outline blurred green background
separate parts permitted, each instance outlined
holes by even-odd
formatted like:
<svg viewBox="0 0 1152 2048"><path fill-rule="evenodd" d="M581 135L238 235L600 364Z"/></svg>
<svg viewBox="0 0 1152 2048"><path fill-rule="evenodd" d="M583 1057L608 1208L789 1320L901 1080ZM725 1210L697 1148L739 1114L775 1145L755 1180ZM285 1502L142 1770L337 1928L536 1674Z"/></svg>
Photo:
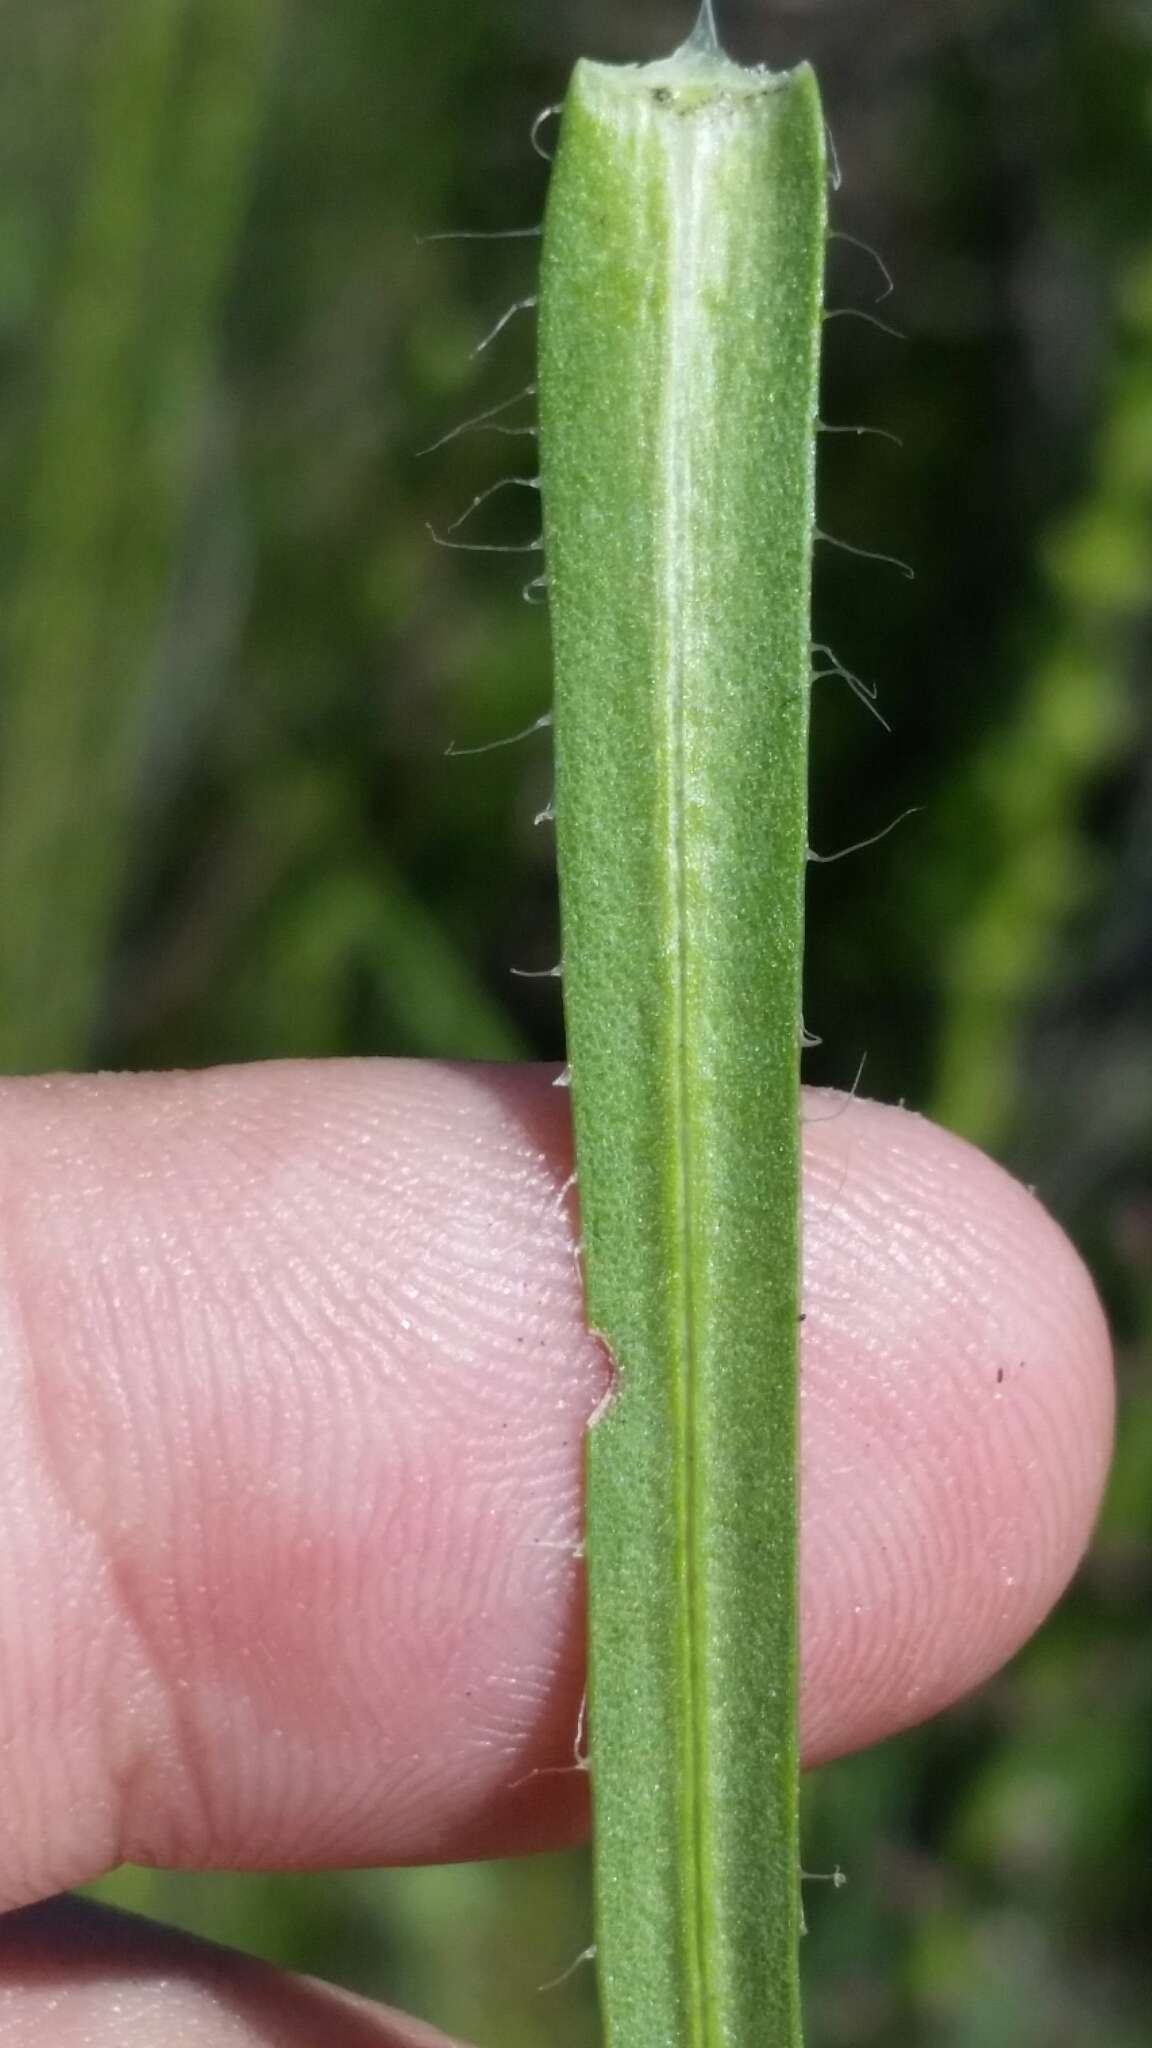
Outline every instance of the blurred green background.
<svg viewBox="0 0 1152 2048"><path fill-rule="evenodd" d="M445 755L531 726L550 696L546 614L523 603L517 559L443 553L428 536L532 449L489 431L418 451L531 379L530 315L479 361L470 352L506 304L533 289L533 243L420 242L422 234L535 221L546 175L527 138L578 54L638 58L666 51L689 26L690 0L3 0L0 31L0 1067L159 1065L302 1054L559 1055L557 986L510 975L556 958L546 734L472 758ZM833 533L910 557L918 580L823 551L816 634L876 685L890 734L836 681L816 685L813 843L827 849L868 835L912 803L920 811L875 849L813 876L809 972L810 1078L848 1086L867 1052L866 1090L905 1099L986 1145L1039 1188L1102 1275L1119 1342L1123 1403L1118 1470L1093 1554L1057 1617L1010 1670L937 1725L822 1773L809 1787L807 1865L847 1869L848 1889L811 1886L806 1962L812 2048L1126 2048L1147 2042L1152 1995L1152 1058L1152 8L1142 0L728 0L732 46L774 64L816 59L844 171L835 224L877 246L896 274L899 342L848 319L829 327L824 417L901 437L824 437L821 523ZM124 1872L102 1892L394 2000L487 2048L582 2048L597 2038L590 1971L543 1992L589 1939L585 1865L579 1855L505 1867L248 1881ZM829 302L869 308L880 281L867 255L834 245ZM486 508L478 538L525 534L513 492Z"/></svg>

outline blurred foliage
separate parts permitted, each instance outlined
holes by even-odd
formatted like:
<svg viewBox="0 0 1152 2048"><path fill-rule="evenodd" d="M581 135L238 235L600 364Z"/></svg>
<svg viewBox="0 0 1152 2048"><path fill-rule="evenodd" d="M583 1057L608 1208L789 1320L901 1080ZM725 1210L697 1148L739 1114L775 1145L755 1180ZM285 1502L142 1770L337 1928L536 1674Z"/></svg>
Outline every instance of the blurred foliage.
<svg viewBox="0 0 1152 2048"><path fill-rule="evenodd" d="M634 58L670 47L692 11L667 1L349 0L10 0L0 15L0 637L0 1062L13 1069L367 1052L551 1058L562 1048L556 985L510 977L556 957L546 737L449 760L445 754L531 728L548 703L547 624L504 559L443 552L429 538L524 451L491 428L418 452L531 380L531 322L522 317L479 359L471 351L506 305L532 288L532 243L419 243L425 232L503 228L538 218L544 179L527 131L579 52ZM813 878L808 1015L825 1040L810 1077L846 1084L866 1051L868 1090L907 1098L989 1145L1039 1187L1103 1274L1120 1343L1124 1403L1116 1477L1093 1554L1058 1616L1007 1672L939 1724L822 1772L809 1789L809 1867L848 1869L848 1888L810 1887L807 1956L812 2048L1125 2048L1145 2039L1152 1988L1152 1645L1145 1623L1152 1586L1152 973L1152 23L1144 0L786 0L768 10L730 4L742 55L819 62L844 172L837 224L877 245L896 273L901 344L846 319L829 328L825 419L888 429L904 444L830 434L823 445L823 527L915 561L915 585L830 551L820 561L817 635L878 686L889 735L833 680L817 685L813 840L823 848L861 838L913 803L920 813L870 852ZM492 1869L247 1880L123 1872L103 1892L395 2000L489 2048L588 2047L596 2033L589 1972L541 1992L587 1944L584 1864L578 1856ZM841 242L830 255L830 302L869 307L878 285L867 256ZM524 508L496 497L477 517L478 538L521 539Z"/></svg>

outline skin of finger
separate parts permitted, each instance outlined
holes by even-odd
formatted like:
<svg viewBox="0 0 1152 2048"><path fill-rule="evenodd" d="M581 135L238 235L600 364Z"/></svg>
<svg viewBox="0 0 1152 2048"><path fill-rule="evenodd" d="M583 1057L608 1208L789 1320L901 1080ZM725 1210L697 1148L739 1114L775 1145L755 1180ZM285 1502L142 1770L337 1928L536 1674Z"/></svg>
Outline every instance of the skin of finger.
<svg viewBox="0 0 1152 2048"><path fill-rule="evenodd" d="M0 1919L0 2048L156 2048L287 2048L453 2048L441 2033L312 1979L293 1978L261 1962L82 1900L60 1899Z"/></svg>
<svg viewBox="0 0 1152 2048"><path fill-rule="evenodd" d="M0 1903L19 1906L121 1861L287 1868L512 1854L569 1840L584 1827L586 1782L573 1757L582 1693L581 1449L584 1425L608 1386L606 1359L583 1328L566 1099L551 1071L370 1062L256 1067L195 1075L7 1082L0 1092ZM984 1157L907 1113L817 1096L808 1104L803 1418L805 1738L810 1761L909 1724L981 1680L1025 1638L1067 1580L1091 1529L1112 1428L1107 1334L1084 1270L1042 1208Z"/></svg>

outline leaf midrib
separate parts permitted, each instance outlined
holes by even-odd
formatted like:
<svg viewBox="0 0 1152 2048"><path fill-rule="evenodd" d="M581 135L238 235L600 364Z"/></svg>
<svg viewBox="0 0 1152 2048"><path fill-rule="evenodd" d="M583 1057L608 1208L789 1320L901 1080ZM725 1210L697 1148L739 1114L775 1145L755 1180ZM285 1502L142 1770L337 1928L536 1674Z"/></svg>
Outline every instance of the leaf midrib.
<svg viewBox="0 0 1152 2048"><path fill-rule="evenodd" d="M707 1930L706 1759L706 1706L701 1665L703 1651L702 1588L699 1575L699 1504L695 1449L701 1339L695 1272L696 1229L689 997L691 941L687 836L687 720L685 654L692 637L683 631L693 598L691 582L685 594L683 568L691 558L691 477L684 446L688 405L701 394L692 368L700 226L690 156L656 123L658 141L668 148L678 190L666 225L667 359L657 440L662 506L655 526L663 541L659 570L661 637L657 714L663 714L666 817L655 824L666 833L665 894L673 1026L670 1043L672 1270L675 1276L673 1409L675 1436L680 1655L683 1719L682 1820L688 2023L693 2048L709 2048L711 1995Z"/></svg>

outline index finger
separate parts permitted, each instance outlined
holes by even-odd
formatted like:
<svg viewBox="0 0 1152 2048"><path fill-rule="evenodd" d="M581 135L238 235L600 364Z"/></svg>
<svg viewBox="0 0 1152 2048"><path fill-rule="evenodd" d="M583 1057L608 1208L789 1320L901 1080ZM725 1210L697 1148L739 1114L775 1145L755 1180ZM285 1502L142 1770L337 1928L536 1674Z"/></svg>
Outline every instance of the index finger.
<svg viewBox="0 0 1152 2048"><path fill-rule="evenodd" d="M0 1363L0 1900L15 1905L93 1876L119 1861L279 1868L467 1858L563 1843L585 1825L584 1779L572 1766L582 1688L581 1448L585 1424L605 1389L605 1362L584 1327L571 1212L568 1106L548 1071L358 1062L224 1070L204 1075L5 1083L2 1091ZM1039 1206L980 1154L904 1113L859 1103L808 1126L804 1441L804 1713L809 1760L892 1731L979 1681L1025 1637L1065 1581L1087 1536L1102 1484L1111 1420L1107 1336L1084 1269Z"/></svg>

